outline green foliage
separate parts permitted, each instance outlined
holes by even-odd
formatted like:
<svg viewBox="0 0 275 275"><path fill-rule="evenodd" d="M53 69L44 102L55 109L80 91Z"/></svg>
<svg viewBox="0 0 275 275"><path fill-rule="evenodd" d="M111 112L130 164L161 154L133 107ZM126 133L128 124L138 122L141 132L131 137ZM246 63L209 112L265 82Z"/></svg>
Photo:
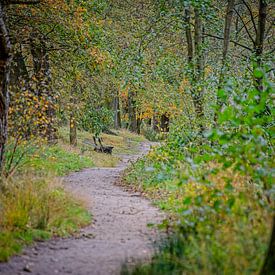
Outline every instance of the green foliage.
<svg viewBox="0 0 275 275"><path fill-rule="evenodd" d="M96 136L99 136L103 131L108 130L111 126L112 128L113 118L113 112L108 109L104 107L98 109L94 109L91 105L89 105L84 109L86 110L80 120L80 126L83 130L88 131L92 133Z"/></svg>
<svg viewBox="0 0 275 275"><path fill-rule="evenodd" d="M51 235L47 232L39 230L27 229L26 231L18 232L19 231L11 232L6 232L2 231L0 234L0 262L7 261L12 255L20 253L24 245L30 244L35 240L47 240L50 236Z"/></svg>
<svg viewBox="0 0 275 275"><path fill-rule="evenodd" d="M142 136L143 134L145 138L150 141L156 141L161 140L161 133L156 132L151 126L143 125L141 130Z"/></svg>
<svg viewBox="0 0 275 275"><path fill-rule="evenodd" d="M158 206L169 213L171 219L164 221L163 226L172 227L173 235L161 245L151 263L137 266L131 273L127 268L122 272L134 274L199 274L253 274L258 271L262 264L268 245L269 235L274 207L274 181L272 175L274 152L272 95L274 91L274 85L255 69L255 76L262 78L263 92L251 87L239 89L237 83L231 83L231 93L227 94L226 89L219 92L219 96L230 97L230 104L224 106L218 116L217 126L205 132L204 137L199 136L197 132L191 129L184 119L175 121L165 145L153 149L146 158L139 161L129 170L126 179L128 183L133 183L155 201Z"/></svg>

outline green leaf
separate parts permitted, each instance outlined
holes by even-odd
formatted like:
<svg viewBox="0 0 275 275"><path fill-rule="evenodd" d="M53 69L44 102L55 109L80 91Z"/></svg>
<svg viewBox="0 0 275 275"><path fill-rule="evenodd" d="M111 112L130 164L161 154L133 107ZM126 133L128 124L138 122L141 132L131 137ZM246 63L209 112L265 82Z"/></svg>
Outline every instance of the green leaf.
<svg viewBox="0 0 275 275"><path fill-rule="evenodd" d="M257 79L263 78L264 74L263 70L260 68L256 68L253 73L255 78L259 78Z"/></svg>
<svg viewBox="0 0 275 275"><path fill-rule="evenodd" d="M190 205L192 201L192 198L190 197L188 197L184 199L183 202L184 205Z"/></svg>
<svg viewBox="0 0 275 275"><path fill-rule="evenodd" d="M216 200L213 205L214 208L217 212L220 208L221 202L220 200Z"/></svg>
<svg viewBox="0 0 275 275"><path fill-rule="evenodd" d="M235 202L235 198L231 197L233 198L230 198L227 202L228 207L231 209L233 206Z"/></svg>

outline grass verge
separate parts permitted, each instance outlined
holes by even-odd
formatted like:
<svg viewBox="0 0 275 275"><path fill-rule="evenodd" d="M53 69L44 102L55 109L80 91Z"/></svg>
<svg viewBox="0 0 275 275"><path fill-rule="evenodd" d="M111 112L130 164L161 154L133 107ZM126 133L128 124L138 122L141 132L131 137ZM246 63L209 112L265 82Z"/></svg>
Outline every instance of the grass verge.
<svg viewBox="0 0 275 275"><path fill-rule="evenodd" d="M64 190L63 186L57 178L36 175L32 172L17 175L1 184L0 205L0 261L7 261L9 257L20 252L24 246L30 244L35 240L44 240L54 236L66 236L75 232L81 227L87 225L91 222L91 217L85 207L85 204L79 199L74 198Z"/></svg>
<svg viewBox="0 0 275 275"><path fill-rule="evenodd" d="M102 133L103 145L114 146L113 155L98 153L94 151L92 146L86 144L85 141L87 141L93 145L92 134L85 131L78 131L78 142L77 146L73 148L69 146L69 132L68 128L62 127L59 132L60 144L66 151L70 151L82 156L90 158L96 167L115 167L120 160L121 155L128 154L134 154L138 152L138 148L141 142L145 141L145 138L143 136L135 134L123 129L118 131L114 131L115 135L106 134Z"/></svg>

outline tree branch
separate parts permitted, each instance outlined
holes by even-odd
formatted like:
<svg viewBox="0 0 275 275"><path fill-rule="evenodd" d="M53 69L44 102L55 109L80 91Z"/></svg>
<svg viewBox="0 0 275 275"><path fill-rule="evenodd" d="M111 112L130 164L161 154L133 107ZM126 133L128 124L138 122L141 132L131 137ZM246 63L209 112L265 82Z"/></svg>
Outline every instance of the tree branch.
<svg viewBox="0 0 275 275"><path fill-rule="evenodd" d="M236 41L232 40L230 40L231 43L235 43L234 44L246 49L250 51L254 51L252 49ZM219 36L214 35L205 33L202 34L205 36L206 36L214 38L221 40L224 40L224 38Z"/></svg>
<svg viewBox="0 0 275 275"><path fill-rule="evenodd" d="M255 32L257 32L257 29L253 14L251 8L246 2L247 1L243 0L242 1L248 10L250 14L251 20L252 21Z"/></svg>
<svg viewBox="0 0 275 275"><path fill-rule="evenodd" d="M255 42L248 29L245 22L244 21L242 17L236 9L233 10L235 11L242 22L245 29L249 37L253 43L254 45L255 43Z"/></svg>

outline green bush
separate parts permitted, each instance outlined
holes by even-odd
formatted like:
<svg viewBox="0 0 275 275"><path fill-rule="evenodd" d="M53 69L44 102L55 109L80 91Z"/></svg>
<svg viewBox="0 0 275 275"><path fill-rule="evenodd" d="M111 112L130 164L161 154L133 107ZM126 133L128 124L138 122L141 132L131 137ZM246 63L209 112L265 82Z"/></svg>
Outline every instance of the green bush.
<svg viewBox="0 0 275 275"><path fill-rule="evenodd" d="M196 129L192 130L186 126L186 121L177 119L171 127L171 131L165 144L152 150L145 159L139 160L128 172L125 177L127 184L133 183L155 201L158 206L169 213L170 219L163 221L163 226L171 228L173 232L168 240L164 241L150 263L139 265L131 271L124 267L123 274L254 274L260 271L268 245L272 220L274 193L274 185L272 179L272 171L274 155L274 143L272 130L274 114L272 107L272 95L275 86L262 76L264 91L259 91L253 87L241 89L231 83L230 95L225 88L219 92L218 96L225 102L231 102L219 112L217 126L205 131L204 136L199 136Z"/></svg>

